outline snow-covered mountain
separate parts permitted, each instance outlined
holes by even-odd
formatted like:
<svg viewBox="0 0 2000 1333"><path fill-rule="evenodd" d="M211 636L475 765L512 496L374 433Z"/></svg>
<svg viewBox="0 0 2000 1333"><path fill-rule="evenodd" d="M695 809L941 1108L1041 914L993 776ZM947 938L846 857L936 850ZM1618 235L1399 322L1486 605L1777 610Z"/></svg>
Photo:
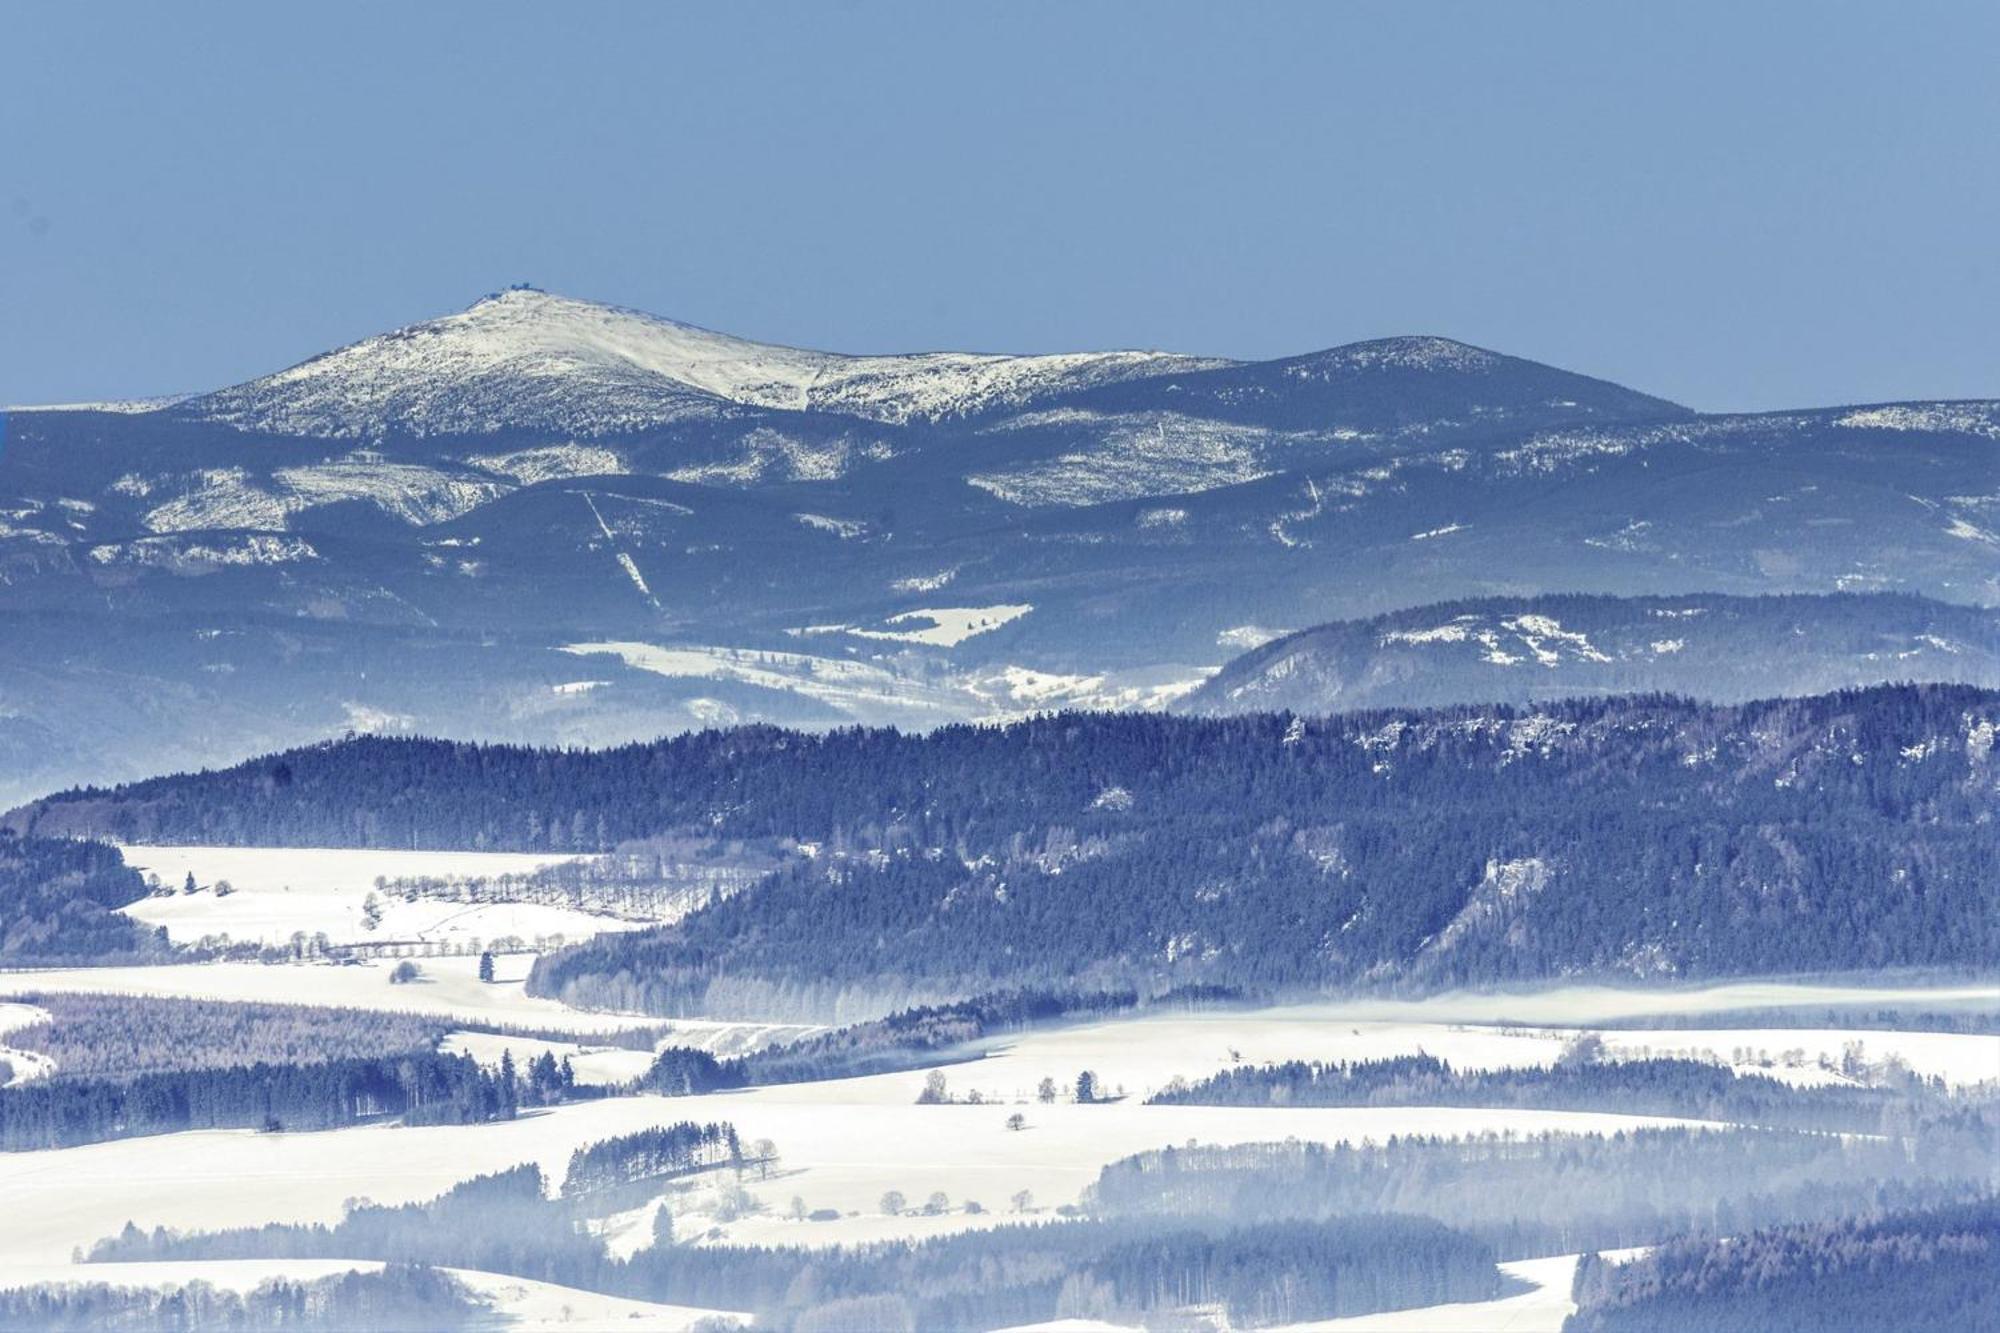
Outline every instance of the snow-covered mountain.
<svg viewBox="0 0 2000 1333"><path fill-rule="evenodd" d="M598 743L729 721L932 723L1054 707L1173 707L1238 652L1281 631L1468 598L1892 592L1969 605L2000 605L2000 403L1911 403L1710 416L1585 376L1435 337L1392 338L1262 363L1141 353L856 357L764 345L609 306L519 289L239 386L178 400L11 412L0 467L0 771L0 795L233 757L350 727ZM1492 689L1477 670L1437 667L1452 689ZM1743 693L1793 679L1775 668L1744 678Z"/></svg>
<svg viewBox="0 0 2000 1333"><path fill-rule="evenodd" d="M1217 363L1146 351L1027 356L938 353L898 356L847 356L754 342L627 309L517 287L486 298L460 313L363 340L289 369L179 405L185 417L266 433L347 440L545 431L589 439L659 430L693 418L725 417L738 408L841 413L877 422L936 420L1011 406L1038 396Z"/></svg>

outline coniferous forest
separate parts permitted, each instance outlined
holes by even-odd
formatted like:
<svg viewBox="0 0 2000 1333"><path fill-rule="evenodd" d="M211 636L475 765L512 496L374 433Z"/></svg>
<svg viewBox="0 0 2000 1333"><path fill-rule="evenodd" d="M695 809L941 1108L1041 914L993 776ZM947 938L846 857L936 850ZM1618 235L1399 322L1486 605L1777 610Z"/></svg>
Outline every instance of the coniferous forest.
<svg viewBox="0 0 2000 1333"><path fill-rule="evenodd" d="M1579 1309L1564 1325L1565 1333L1813 1333L1833 1329L1891 1329L1906 1333L1952 1333L2000 1326L2000 1200L1989 1198L1940 1207L1764 1229L1730 1237L1671 1242L1625 1264L1608 1264L1589 1254L1578 1264L1574 1290Z"/></svg>
<svg viewBox="0 0 2000 1333"><path fill-rule="evenodd" d="M58 1148L115 1138L203 1129L322 1130L398 1116L408 1124L462 1124L513 1118L519 1101L515 1080L485 1071L471 1058L422 1051L396 1056L207 1068L143 1074L134 1078L50 1079L0 1089L0 1152Z"/></svg>
<svg viewBox="0 0 2000 1333"><path fill-rule="evenodd" d="M117 850L98 843L67 838L21 838L9 829L0 829L0 960L13 967L41 962L112 961L166 952L154 935L116 910L144 897L148 890L140 875L125 865Z"/></svg>
<svg viewBox="0 0 2000 1333"><path fill-rule="evenodd" d="M815 736L752 727L589 753L367 738L286 753L215 773L66 793L9 815L22 831L197 843L474 847L591 851L680 830L747 839L796 838L809 854L672 926L606 936L539 961L531 989L579 1004L660 1012L826 1013L840 1001L876 995L881 1009L1012 986L1226 984L1270 991L1392 977L1425 985L1593 974L1655 980L1788 970L1979 965L2000 953L2000 847L1988 833L2000 695L1967 686L1883 687L1726 707L1647 697L1503 708L1376 712L1323 719L1071 715L914 735L856 729Z"/></svg>

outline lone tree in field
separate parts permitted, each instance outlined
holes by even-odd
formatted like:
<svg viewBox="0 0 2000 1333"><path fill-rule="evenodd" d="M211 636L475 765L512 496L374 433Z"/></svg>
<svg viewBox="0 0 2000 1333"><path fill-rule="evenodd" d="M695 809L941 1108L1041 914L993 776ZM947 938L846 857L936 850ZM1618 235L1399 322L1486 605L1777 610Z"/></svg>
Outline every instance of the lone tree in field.
<svg viewBox="0 0 2000 1333"><path fill-rule="evenodd" d="M1099 1087L1097 1077L1093 1071L1085 1070L1078 1075L1075 1088L1075 1100L1080 1104L1090 1104L1099 1100Z"/></svg>
<svg viewBox="0 0 2000 1333"><path fill-rule="evenodd" d="M1008 1130L1017 1132L1025 1129L1027 1124L1024 1114L1016 1112L1007 1117L1006 1126Z"/></svg>
<svg viewBox="0 0 2000 1333"><path fill-rule="evenodd" d="M882 1195L879 1203L880 1209L884 1214L891 1216L899 1216L905 1209L907 1202L905 1197L899 1190L889 1190Z"/></svg>
<svg viewBox="0 0 2000 1333"><path fill-rule="evenodd" d="M1024 1189L1015 1193L1011 1198L1011 1203L1015 1213L1026 1213L1031 1210L1033 1203L1033 1197L1031 1191Z"/></svg>
<svg viewBox="0 0 2000 1333"><path fill-rule="evenodd" d="M1038 1100L1046 1105L1056 1101L1058 1094L1058 1086L1052 1077L1045 1076L1039 1083L1037 1092Z"/></svg>
<svg viewBox="0 0 2000 1333"><path fill-rule="evenodd" d="M370 892L364 901L362 912L362 924L365 929L372 931L380 927L383 917L383 911L380 898L376 893Z"/></svg>
<svg viewBox="0 0 2000 1333"><path fill-rule="evenodd" d="M190 895L197 892L197 886L195 878L191 870L186 876L181 893Z"/></svg>
<svg viewBox="0 0 2000 1333"><path fill-rule="evenodd" d="M491 983L495 981L495 964L493 954L489 951L484 951L480 956L478 967L478 975L480 982Z"/></svg>
<svg viewBox="0 0 2000 1333"><path fill-rule="evenodd" d="M945 1074L940 1070L933 1069L926 1076L924 1086L917 1099L919 1104L943 1104L951 1101Z"/></svg>
<svg viewBox="0 0 2000 1333"><path fill-rule="evenodd" d="M750 1154L758 1168L760 1179L768 1179L778 1156L778 1151L774 1141L768 1138L759 1138L750 1145Z"/></svg>

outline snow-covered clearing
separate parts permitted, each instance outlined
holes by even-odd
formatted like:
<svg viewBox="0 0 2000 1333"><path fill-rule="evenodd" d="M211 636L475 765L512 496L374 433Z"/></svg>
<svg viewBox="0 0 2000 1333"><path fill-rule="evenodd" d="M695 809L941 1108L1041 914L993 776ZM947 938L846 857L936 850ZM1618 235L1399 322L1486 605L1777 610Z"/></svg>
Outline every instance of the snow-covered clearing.
<svg viewBox="0 0 2000 1333"><path fill-rule="evenodd" d="M613 655L631 667L671 678L711 679L797 692L837 707L941 707L947 704L945 697L928 698L921 684L880 665L839 658L763 650L701 645L664 646L637 642L591 642L563 645L562 651L580 656Z"/></svg>
<svg viewBox="0 0 2000 1333"><path fill-rule="evenodd" d="M493 1310L502 1327L520 1331L613 1327L657 1333L676 1333L703 1319L748 1320L738 1313L638 1301L506 1275L465 1269L443 1269ZM207 1260L160 1262L0 1264L0 1290L43 1284L102 1284L130 1288L171 1288L199 1280L217 1288L244 1293L273 1278L306 1281L353 1272L377 1272L384 1266L380 1261L333 1259L285 1259L281 1260Z"/></svg>
<svg viewBox="0 0 2000 1333"><path fill-rule="evenodd" d="M1676 1054L1728 1063L1741 1072L1762 1074L1800 1085L1837 1081L1823 1066L1839 1067L1846 1047L1859 1044L1864 1062L1872 1064L1894 1055L1922 1077L1943 1079L1948 1086L1959 1087L2000 1080L2000 1035L1874 1030L1761 1028L1753 1029L1702 1029L1618 1030L1603 1033L1605 1044L1622 1057L1646 1051L1656 1056ZM1784 1058L1790 1051L1803 1063L1789 1065ZM1737 1060L1738 1051L1749 1052L1751 1059Z"/></svg>
<svg viewBox="0 0 2000 1333"><path fill-rule="evenodd" d="M1950 994L1975 1000L1991 992L1757 986L1650 994L1584 988L1505 997L1460 995L1415 1002L1334 1002L1241 1012L1162 1013L1033 1031L987 1042L976 1058L944 1069L949 1093L982 1104L917 1105L923 1070L686 1098L634 1096L565 1105L502 1124L405 1128L383 1125L320 1133L201 1132L0 1156L2 1280L30 1265L62 1265L71 1249L115 1232L127 1221L189 1229L335 1220L350 1197L393 1203L429 1198L470 1176L534 1160L555 1180L577 1146L682 1119L731 1121L746 1140L771 1139L779 1158L768 1179L745 1178L757 1210L726 1223L710 1210L724 1180L700 1178L666 1196L680 1236L744 1243L821 1245L934 1235L1021 1219L1011 1200L1026 1190L1030 1218L1078 1200L1107 1162L1181 1142L1383 1141L1393 1136L1610 1132L1686 1121L1598 1113L1450 1108L1309 1108L1145 1106L1143 1097L1177 1077L1196 1079L1243 1061L1368 1059L1423 1049L1468 1069L1549 1062L1570 1034L1561 1027L1501 1028L1496 1021L1527 1016L1572 1024L1651 1011L1695 1012L1796 1003L1937 1003ZM576 1012L519 993L525 958L507 957L504 981L481 985L469 959L425 960L440 975L430 985L388 986L385 967L261 967L237 964L19 974L24 989L107 989L467 1011L484 1019L596 1028L639 1019ZM1970 1061L1993 1057L1997 1039L1933 1033L1665 1029L1606 1033L1613 1048L1823 1050L1837 1059L1846 1040L1861 1039L1872 1060L1895 1050L1919 1069L1967 1082ZM1536 1289L1495 1302L1400 1312L1323 1325L1328 1328L1557 1330L1568 1311L1569 1258L1506 1265ZM700 1312L614 1309L605 1299L487 1275L475 1288L509 1287L508 1319L677 1328ZM449 1046L495 1062L509 1048L519 1063L546 1048L569 1055L587 1081L620 1081L643 1070L647 1053L458 1032ZM667 1039L726 1051L797 1033L795 1028L683 1020ZM1036 1099L1043 1077L1066 1090L1084 1068L1125 1099L1096 1106ZM940 1191L952 1202L946 1213L887 1215L879 1200L891 1189L918 1200ZM616 1219L610 1241L622 1253L651 1233L651 1206ZM829 1223L791 1220L792 1198L841 1215Z"/></svg>
<svg viewBox="0 0 2000 1333"><path fill-rule="evenodd" d="M997 629L1030 613L1034 606L1027 604L1008 604L982 607L960 607L913 610L889 616L883 624L893 628L874 629L850 628L845 631L858 637L918 643L941 647L952 647L968 639Z"/></svg>
<svg viewBox="0 0 2000 1333"><path fill-rule="evenodd" d="M1385 1140L1394 1135L1563 1132L1602 1133L1673 1121L1610 1114L1450 1108L1254 1108L1146 1106L1142 1096L1175 1076L1199 1078L1241 1059L1357 1058L1422 1048L1467 1065L1547 1061L1561 1046L1556 1034L1453 1030L1448 1025L1382 1024L1294 1010L1154 1016L1031 1032L993 1044L983 1059L946 1069L948 1087L960 1098L977 1089L987 1104L916 1105L926 1075L919 1071L687 1098L629 1097L567 1105L507 1123L464 1127L369 1127L321 1133L275 1134L219 1130L0 1157L0 1192L18 1205L0 1218L0 1253L16 1260L53 1260L136 1219L142 1226L220 1227L274 1220L333 1220L348 1197L394 1202L430 1197L469 1176L532 1160L558 1178L574 1148L593 1141L678 1119L729 1120L747 1140L770 1138L781 1156L771 1179L745 1182L765 1211L724 1224L700 1215L702 1192L675 1197L681 1233L755 1242L824 1244L933 1234L1006 1222L1015 1192L1029 1190L1036 1217L1078 1198L1104 1164L1133 1153L1188 1142ZM1093 1068L1108 1091L1124 1087L1127 1099L1109 1104L1039 1103L1033 1090L1044 1076L1067 1088L1082 1068ZM885 1215L878 1200L892 1188L918 1200L942 1190L955 1210L938 1216ZM488 1008L484 1017L550 1021L550 1009L588 1027L616 1019L548 1008ZM423 988L378 983L372 994L310 996L340 1004L391 1001ZM836 1222L796 1222L785 1216L793 1196L843 1214ZM285 976L354 976L365 968L248 969ZM264 986L256 998L309 998ZM980 1216L958 1211L968 1198L987 1206ZM1009 1131L1005 1121L1018 1110L1028 1127ZM50 974L26 974L24 980L49 986ZM127 973L221 970L155 968Z"/></svg>
<svg viewBox="0 0 2000 1333"><path fill-rule="evenodd" d="M1187 1142L1387 1140L1391 1135L1566 1132L1603 1133L1672 1121L1609 1114L1461 1109L1265 1109L1062 1104L1024 1107L1030 1128L1016 1132L1004 1127L1010 1106L915 1106L908 1078L898 1076L687 1098L627 1097L570 1104L501 1124L429 1127L373 1126L316 1133L205 1131L0 1156L0 1192L11 1204L0 1216L0 1253L11 1262L56 1262L125 1225L210 1229L282 1221L331 1223L352 1196L393 1204L433 1197L467 1177L533 1161L558 1180L577 1146L678 1120L730 1120L747 1140L771 1138L781 1157L770 1179L744 1181L766 1212L718 1227L723 1237L742 1241L820 1244L935 1234L1007 1222L1010 1197L1030 1190L1037 1216L1077 1198L1105 1163L1137 1152ZM983 1215L887 1216L877 1202L891 1188L918 1200L942 1190L954 1204L978 1199L991 1210ZM792 1196L844 1214L836 1223L795 1222L783 1215Z"/></svg>
<svg viewBox="0 0 2000 1333"><path fill-rule="evenodd" d="M9 1264L54 1263L126 1223L207 1229L279 1221L334 1221L352 1196L390 1204L432 1197L467 1177L532 1160L558 1179L576 1147L674 1120L729 1120L746 1141L770 1138L779 1156L767 1179L745 1178L758 1210L725 1222L710 1208L723 1181L700 1179L668 1196L679 1236L745 1243L822 1245L940 1234L1020 1219L1011 1200L1026 1190L1031 1218L1077 1200L1109 1161L1183 1142L1384 1141L1393 1136L1612 1132L1685 1121L1604 1113L1425 1107L1339 1108L1146 1106L1143 1098L1176 1077L1198 1079L1243 1061L1367 1059L1424 1050L1468 1069L1549 1063L1575 1027L1601 1018L1830 1002L1927 1005L1992 997L1987 988L1880 990L1755 984L1649 994L1587 987L1509 996L1449 995L1426 1001L1349 1001L1256 1010L1154 1013L992 1038L972 1059L943 1069L952 1104L917 1105L927 1073L917 1071L681 1098L633 1096L564 1105L501 1124L407 1128L385 1125L318 1133L208 1131L0 1156L0 1253ZM479 984L470 958L423 960L432 982L390 987L386 967L270 967L230 964L15 974L16 990L99 990L408 1008L587 1031L643 1019L579 1012L520 993L525 957L505 957L502 982ZM1750 1029L1609 1031L1613 1049L1788 1049L1861 1040L1871 1061L1896 1051L1921 1071L1969 1082L2000 1047L2000 1039L1957 1034ZM728 1050L791 1033L758 1024L681 1021L666 1039ZM1525 1295L1489 1304L1495 1318L1545 1321L1480 1326L1555 1329L1565 1311ZM451 1043L488 1061L513 1048L518 1063L540 1043L459 1033ZM645 1052L598 1051L587 1078L617 1079L642 1068ZM884 1213L879 1200L892 1189L915 1201L941 1191L952 1206L938 1215ZM1066 1097L1084 1068L1121 1101L1081 1106ZM614 1238L622 1249L650 1230L650 1210L635 1209ZM834 1222L792 1221L793 1198L837 1213ZM1037 1099L1043 1077L1065 1090L1052 1104ZM1464 1323L1381 1325L1414 1328L1465 1327ZM1499 1026L1519 1018L1540 1019L1536 1027Z"/></svg>
<svg viewBox="0 0 2000 1333"><path fill-rule="evenodd" d="M1288 1326L1281 1333L1531 1333L1560 1333L1563 1323L1576 1308L1569 1294L1579 1256L1574 1254L1500 1263L1499 1267L1506 1276L1532 1284L1533 1289L1493 1301L1430 1306ZM1620 1263L1645 1251L1641 1250L1605 1251L1603 1259Z"/></svg>
<svg viewBox="0 0 2000 1333"><path fill-rule="evenodd" d="M469 1055L486 1067L498 1067L504 1055L511 1055L517 1069L525 1070L529 1063L546 1053L558 1062L569 1059L578 1084L589 1086L613 1086L633 1082L647 1071L654 1059L654 1052L583 1043L563 1042L483 1032L461 1031L448 1034L439 1048L447 1053Z"/></svg>
<svg viewBox="0 0 2000 1333"><path fill-rule="evenodd" d="M726 1224L701 1216L702 1191L675 1196L681 1233L755 1242L823 1244L929 1234L1006 1222L1015 1192L1029 1190L1036 1216L1077 1199L1104 1164L1129 1154L1193 1140L1220 1143L1296 1138L1332 1142L1417 1134L1607 1132L1672 1121L1607 1114L1449 1108L1247 1108L1146 1106L1142 1097L1175 1076L1198 1078L1241 1060L1362 1058L1421 1048L1469 1066L1547 1061L1561 1048L1559 1034L1455 1030L1447 1024L1361 1021L1324 1008L1156 1015L1031 1032L991 1043L983 1058L944 1071L955 1097L978 1091L986 1104L916 1105L922 1071L683 1098L627 1097L566 1105L507 1123L457 1127L368 1127L320 1133L201 1132L0 1157L0 1193L17 1204L0 1218L0 1253L16 1261L53 1261L125 1224L212 1228L274 1220L331 1221L350 1196L395 1203L433 1196L466 1177L532 1160L558 1178L575 1147L640 1128L685 1119L731 1121L745 1138L774 1140L781 1158L770 1179L745 1182L765 1211ZM467 1011L485 1019L599 1028L631 1018L581 1013L521 995L517 981L482 986L467 959L438 959L435 983L390 987L383 967L264 967L236 964L19 974L22 988L115 990ZM1112 1104L1039 1103L1034 1090L1044 1076L1067 1088L1085 1067L1128 1097ZM918 1200L942 1190L955 1210L938 1216L885 1215L878 1200L892 1188ZM833 1223L795 1222L785 1215L792 1196L843 1215ZM988 1207L980 1216L957 1211L970 1198ZM1009 1131L1005 1121L1018 1110L1028 1127ZM526 960L509 957L512 976Z"/></svg>
<svg viewBox="0 0 2000 1333"><path fill-rule="evenodd" d="M375 890L376 879L488 877L525 874L571 857L515 853L362 849L266 848L132 845L121 848L127 862L174 891L171 895L145 898L123 910L148 925L165 927L175 943L226 934L233 940L283 944L297 932L326 935L333 944L415 941L463 946L512 936L527 941L556 936L574 942L608 930L634 929L639 924L555 906L520 903L471 904L427 899L406 902L400 894ZM370 895L375 893L382 920L371 930L363 913ZM191 873L199 889L194 895L179 891ZM215 886L225 881L233 892L218 897Z"/></svg>
<svg viewBox="0 0 2000 1333"><path fill-rule="evenodd" d="M10 1072L0 1071L0 1087L15 1086L48 1076L54 1069L53 1061L39 1053L10 1047L0 1041L0 1059ZM0 1003L0 1040L16 1031L49 1020L47 1011L36 1006L16 1003Z"/></svg>

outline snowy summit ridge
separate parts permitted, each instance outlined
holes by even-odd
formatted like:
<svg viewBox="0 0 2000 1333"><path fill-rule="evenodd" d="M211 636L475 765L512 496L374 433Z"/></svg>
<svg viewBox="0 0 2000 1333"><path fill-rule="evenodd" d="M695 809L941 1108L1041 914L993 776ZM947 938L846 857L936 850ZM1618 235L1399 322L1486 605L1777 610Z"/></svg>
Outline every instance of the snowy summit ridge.
<svg viewBox="0 0 2000 1333"><path fill-rule="evenodd" d="M487 433L520 427L592 436L638 431L750 409L837 412L888 423L954 417L1014 404L1034 395L1220 363L1150 352L1115 352L1025 356L945 352L890 356L850 356L754 342L634 310L517 287L481 300L464 311L366 339L268 376L187 402L184 414L242 429L330 438Z"/></svg>

